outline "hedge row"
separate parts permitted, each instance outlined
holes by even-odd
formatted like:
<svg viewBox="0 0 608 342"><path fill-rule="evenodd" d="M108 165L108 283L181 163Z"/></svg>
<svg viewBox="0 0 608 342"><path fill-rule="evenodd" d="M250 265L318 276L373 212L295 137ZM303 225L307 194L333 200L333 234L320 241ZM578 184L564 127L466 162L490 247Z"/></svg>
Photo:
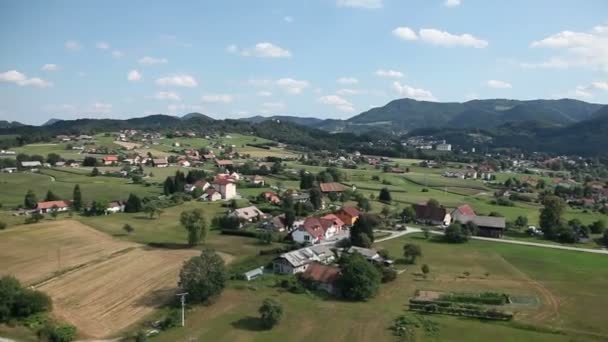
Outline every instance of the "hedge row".
<svg viewBox="0 0 608 342"><path fill-rule="evenodd" d="M449 302L414 300L412 299L409 306L410 310L423 313L436 314L444 314L482 319L507 321L513 319L513 314L505 312L498 311L494 309L486 309L480 306L469 304L461 304Z"/></svg>
<svg viewBox="0 0 608 342"><path fill-rule="evenodd" d="M494 305L504 305L508 303L509 299L508 295L503 293L487 292L481 293L454 293L444 294L440 296L439 300L448 302L469 303L477 304Z"/></svg>

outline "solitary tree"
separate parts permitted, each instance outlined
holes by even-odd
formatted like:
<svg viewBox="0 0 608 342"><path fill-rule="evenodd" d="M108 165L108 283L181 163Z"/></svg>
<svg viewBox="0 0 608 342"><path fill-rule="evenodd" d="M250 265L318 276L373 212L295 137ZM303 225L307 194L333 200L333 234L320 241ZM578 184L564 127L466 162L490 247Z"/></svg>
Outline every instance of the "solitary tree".
<svg viewBox="0 0 608 342"><path fill-rule="evenodd" d="M93 176L94 177L99 175L100 173L98 169L96 168L98 167L94 167L91 172L91 176Z"/></svg>
<svg viewBox="0 0 608 342"><path fill-rule="evenodd" d="M403 254L405 258L407 263L411 264L415 264L416 258L422 255L420 246L415 244L408 243L403 246Z"/></svg>
<svg viewBox="0 0 608 342"><path fill-rule="evenodd" d="M150 201L143 206L143 211L148 215L150 219L153 219L156 213L157 209L156 205Z"/></svg>
<svg viewBox="0 0 608 342"><path fill-rule="evenodd" d="M262 325L267 329L271 329L273 327L281 320L283 313L283 309L280 303L273 299L269 298L264 300L263 305L259 308L259 312L261 316Z"/></svg>
<svg viewBox="0 0 608 342"><path fill-rule="evenodd" d="M125 212L133 213L140 212L142 209L142 202L140 198L136 195L131 193L129 196L125 205Z"/></svg>
<svg viewBox="0 0 608 342"><path fill-rule="evenodd" d="M189 293L188 297L190 302L197 303L203 303L220 294L225 287L227 276L225 265L223 259L216 253L212 250L204 249L200 256L194 257L185 262L180 272L178 286L185 291Z"/></svg>
<svg viewBox="0 0 608 342"><path fill-rule="evenodd" d="M528 218L525 216L521 216L521 215L517 217L515 221L515 225L519 227L523 227L527 226L528 222Z"/></svg>
<svg viewBox="0 0 608 342"><path fill-rule="evenodd" d="M562 221L561 217L566 204L564 202L560 197L554 196L545 196L543 203L544 206L540 213L540 227L544 234L546 238L552 239L556 237L558 228L562 225Z"/></svg>
<svg viewBox="0 0 608 342"><path fill-rule="evenodd" d="M379 288L381 281L381 274L376 267L369 262L361 254L355 253L351 255L345 254L340 258L341 273L338 279L337 283L344 297L351 300L365 300L375 295Z"/></svg>
<svg viewBox="0 0 608 342"><path fill-rule="evenodd" d="M129 235L131 235L133 233L134 229L130 224L126 224L123 226L123 230Z"/></svg>
<svg viewBox="0 0 608 342"><path fill-rule="evenodd" d="M180 216L180 222L188 232L188 242L189 246L194 246L200 243L205 240L206 235L207 231L207 226L203 211L200 208L182 212Z"/></svg>
<svg viewBox="0 0 608 342"><path fill-rule="evenodd" d="M456 243L460 243L468 241L470 234L469 230L465 228L459 223L454 223L446 228L445 232L444 237L447 242Z"/></svg>
<svg viewBox="0 0 608 342"><path fill-rule="evenodd" d="M74 210L79 211L81 210L83 204L82 199L82 194L78 183L74 186L73 193L73 197L72 206Z"/></svg>
<svg viewBox="0 0 608 342"><path fill-rule="evenodd" d="M590 225L590 227L591 233L596 234L602 234L606 229L606 222L603 220L598 220L594 222Z"/></svg>
<svg viewBox="0 0 608 342"><path fill-rule="evenodd" d="M35 194L32 190L28 190L25 196L24 200L24 204L25 208L30 209L35 209L37 206L37 202L38 202L37 198Z"/></svg>
<svg viewBox="0 0 608 342"><path fill-rule="evenodd" d="M423 264L421 268L422 273L423 272L424 277L425 279L430 271L430 267L426 264Z"/></svg>
<svg viewBox="0 0 608 342"><path fill-rule="evenodd" d="M378 200L382 202L389 203L392 201L391 195L388 189L386 188L382 188L380 191L378 198Z"/></svg>

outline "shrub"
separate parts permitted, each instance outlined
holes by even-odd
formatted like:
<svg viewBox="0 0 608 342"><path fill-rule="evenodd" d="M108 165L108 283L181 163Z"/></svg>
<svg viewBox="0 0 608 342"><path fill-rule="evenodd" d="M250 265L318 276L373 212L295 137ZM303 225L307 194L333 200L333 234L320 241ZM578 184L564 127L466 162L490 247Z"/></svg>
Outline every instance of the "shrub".
<svg viewBox="0 0 608 342"><path fill-rule="evenodd" d="M283 309L280 303L273 299L268 298L264 300L262 305L259 309L260 314L262 323L265 328L270 329L280 321L282 317L283 313Z"/></svg>
<svg viewBox="0 0 608 342"><path fill-rule="evenodd" d="M47 323L43 328L39 330L37 334L40 340L44 341L55 342L68 342L73 341L76 336L76 327L67 324L63 324Z"/></svg>

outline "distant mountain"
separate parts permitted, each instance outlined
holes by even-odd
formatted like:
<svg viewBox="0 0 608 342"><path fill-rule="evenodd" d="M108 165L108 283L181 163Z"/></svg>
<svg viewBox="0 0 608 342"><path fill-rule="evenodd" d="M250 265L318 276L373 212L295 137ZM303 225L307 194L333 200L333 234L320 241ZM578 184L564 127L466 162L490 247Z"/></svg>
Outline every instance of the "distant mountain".
<svg viewBox="0 0 608 342"><path fill-rule="evenodd" d="M10 128L23 126L25 125L21 123L16 121L12 121L0 120L0 128Z"/></svg>
<svg viewBox="0 0 608 342"><path fill-rule="evenodd" d="M261 116L260 115L251 117L239 119L240 120L252 123L259 123L270 120L279 120L279 121L295 123L296 124L310 127L314 127L323 122L324 120L316 118L310 117L285 116L280 115L267 117Z"/></svg>
<svg viewBox="0 0 608 342"><path fill-rule="evenodd" d="M51 118L41 125L42 126L48 126L60 121L62 121L61 119L53 118Z"/></svg>
<svg viewBox="0 0 608 342"><path fill-rule="evenodd" d="M184 115L180 118L183 120L197 119L200 120L213 121L214 119L208 116L201 113L195 112Z"/></svg>
<svg viewBox="0 0 608 342"><path fill-rule="evenodd" d="M332 130L339 128L343 131L351 131L353 126L365 126L376 129L380 128L389 129L395 131L431 127L486 128L494 128L506 123L538 121L547 125L564 126L579 122L592 117L593 113L600 109L602 105L569 99L551 100L533 100L525 101L502 99L474 100L462 103L450 102L445 103L421 101L405 98L392 101L382 107L373 108L340 123L333 122L329 125L320 125L323 129Z"/></svg>

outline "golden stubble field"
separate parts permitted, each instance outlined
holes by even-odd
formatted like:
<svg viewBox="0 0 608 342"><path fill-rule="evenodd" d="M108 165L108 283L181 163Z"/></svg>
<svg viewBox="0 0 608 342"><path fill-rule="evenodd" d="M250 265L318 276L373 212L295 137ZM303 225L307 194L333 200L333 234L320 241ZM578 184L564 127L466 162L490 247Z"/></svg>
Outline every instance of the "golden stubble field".
<svg viewBox="0 0 608 342"><path fill-rule="evenodd" d="M77 326L82 337L95 338L111 337L150 314L175 294L179 271L184 261L200 253L196 250L168 250L152 249L139 244L119 240L71 219L19 227L0 233L0 275L12 274L23 282L49 294L53 300L53 315Z"/></svg>

